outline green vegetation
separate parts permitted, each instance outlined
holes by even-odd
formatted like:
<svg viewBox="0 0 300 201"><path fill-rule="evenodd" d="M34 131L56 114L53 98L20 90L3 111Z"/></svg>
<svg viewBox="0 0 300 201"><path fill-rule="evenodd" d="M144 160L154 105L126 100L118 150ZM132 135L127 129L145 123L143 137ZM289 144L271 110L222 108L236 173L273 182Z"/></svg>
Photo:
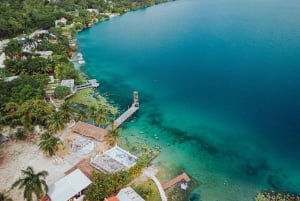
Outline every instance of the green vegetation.
<svg viewBox="0 0 300 201"><path fill-rule="evenodd" d="M255 201L300 201L300 196L295 195L288 193L284 193L272 191L264 191L262 192L257 194L255 198Z"/></svg>
<svg viewBox="0 0 300 201"><path fill-rule="evenodd" d="M147 201L161 201L161 198L157 187L153 181L152 180L148 180L146 181L141 183L133 187L136 192L143 198Z"/></svg>
<svg viewBox="0 0 300 201"><path fill-rule="evenodd" d="M18 187L20 189L24 189L24 191L23 196L25 200L30 201L35 200L34 197L38 199L42 198L47 192L48 191L48 187L44 179L45 179L48 174L46 171L42 171L37 173L34 172L33 168L29 166L25 169L27 170L22 170L23 177L18 179L18 180L13 183L12 188Z"/></svg>
<svg viewBox="0 0 300 201"><path fill-rule="evenodd" d="M1 192L0 193L0 201L14 201L12 199L8 197L5 193Z"/></svg>
<svg viewBox="0 0 300 201"><path fill-rule="evenodd" d="M57 151L58 147L58 145L62 144L62 141L58 138L54 136L47 132L43 134L42 135L40 141L38 145L39 147L42 151L50 156L51 156L55 155L55 151Z"/></svg>
<svg viewBox="0 0 300 201"><path fill-rule="evenodd" d="M90 107L92 105L96 105L97 103L97 99L92 96L93 89L89 88L85 89L84 89L77 92L69 99L70 101L71 102L82 105L85 105Z"/></svg>
<svg viewBox="0 0 300 201"><path fill-rule="evenodd" d="M105 137L107 137L106 139L110 145L114 145L114 146L118 144L119 140L120 136L121 138L120 130L119 128L115 128L114 123L114 122L113 120L110 124L110 128L112 128L108 131L108 135Z"/></svg>
<svg viewBox="0 0 300 201"><path fill-rule="evenodd" d="M15 134L16 139L21 140L26 140L27 137L24 133L20 128L18 128Z"/></svg>
<svg viewBox="0 0 300 201"><path fill-rule="evenodd" d="M59 99L63 99L71 93L71 91L69 87L63 86L59 86L55 88L54 92L54 96Z"/></svg>
<svg viewBox="0 0 300 201"><path fill-rule="evenodd" d="M88 188L85 194L86 195L85 199L91 201L95 201L102 200L107 197L114 193L116 193L122 188L126 185L130 183L134 178L140 175L143 168L149 166L152 157L150 157L151 153L149 151L148 153L144 153L138 160L135 166L134 166L128 170L124 171L120 171L112 174L106 174L102 172L93 172L92 177L92 183Z"/></svg>
<svg viewBox="0 0 300 201"><path fill-rule="evenodd" d="M28 34L37 29L48 29L55 26L55 20L59 19L63 17L68 20L67 25L73 24L79 24L75 28L80 29L88 26L89 23L94 21L103 19L108 16L104 14L98 14L95 12L90 12L86 9L98 9L100 13L124 13L128 11L143 8L163 2L168 0L112 0L108 1L88 0L70 0L56 1L24 0L20 1L14 0L15 1L7 0L2 0L0 6L0 38L8 38L22 34ZM60 26L66 26L62 23L59 23Z"/></svg>

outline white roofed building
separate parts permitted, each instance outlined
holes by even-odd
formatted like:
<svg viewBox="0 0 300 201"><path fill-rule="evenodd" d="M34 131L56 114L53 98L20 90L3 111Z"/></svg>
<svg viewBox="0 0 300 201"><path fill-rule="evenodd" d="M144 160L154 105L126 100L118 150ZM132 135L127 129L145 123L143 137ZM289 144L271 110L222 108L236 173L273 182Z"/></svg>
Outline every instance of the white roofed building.
<svg viewBox="0 0 300 201"><path fill-rule="evenodd" d="M126 187L126 188L121 189L117 195L116 197L117 197L119 201L146 201L130 187Z"/></svg>
<svg viewBox="0 0 300 201"><path fill-rule="evenodd" d="M86 189L91 183L90 179L83 174L79 169L76 169L76 170L72 172L53 184L49 186L49 188L48 195L51 200L52 201L67 201L73 198L74 197L76 197L75 201L76 200L83 200L83 198L82 191Z"/></svg>
<svg viewBox="0 0 300 201"><path fill-rule="evenodd" d="M65 86L70 88L72 92L75 90L75 83L74 79L70 79L66 80L62 80L61 82L61 86Z"/></svg>

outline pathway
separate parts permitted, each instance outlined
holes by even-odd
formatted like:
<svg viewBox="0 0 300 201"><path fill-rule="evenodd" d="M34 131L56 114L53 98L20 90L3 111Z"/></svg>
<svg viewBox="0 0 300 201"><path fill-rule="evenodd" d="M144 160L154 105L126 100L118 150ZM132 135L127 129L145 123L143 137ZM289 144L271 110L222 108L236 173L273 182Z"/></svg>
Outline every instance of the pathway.
<svg viewBox="0 0 300 201"><path fill-rule="evenodd" d="M152 179L155 183L159 191L161 198L162 201L167 201L167 198L164 190L161 184L157 178L155 176L153 172L147 169L144 169L143 172L144 175Z"/></svg>

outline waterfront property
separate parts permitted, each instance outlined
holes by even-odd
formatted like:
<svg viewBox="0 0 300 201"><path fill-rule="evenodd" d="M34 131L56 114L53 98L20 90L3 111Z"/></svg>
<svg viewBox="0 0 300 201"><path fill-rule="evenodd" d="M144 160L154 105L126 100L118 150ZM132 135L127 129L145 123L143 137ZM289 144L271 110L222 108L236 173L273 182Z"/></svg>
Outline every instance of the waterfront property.
<svg viewBox="0 0 300 201"><path fill-rule="evenodd" d="M91 183L90 179L85 176L79 169L76 169L76 170L67 175L53 184L49 186L48 197L49 197L51 201L66 201L72 199L79 201L79 200L83 200L84 195L82 195L82 191L86 189Z"/></svg>
<svg viewBox="0 0 300 201"><path fill-rule="evenodd" d="M114 147L102 153L101 152L97 154L93 159L92 157L90 164L95 168L100 171L107 173L113 173L122 170L126 170L134 166L135 165L138 158L128 152L117 146Z"/></svg>
<svg viewBox="0 0 300 201"><path fill-rule="evenodd" d="M103 142L105 134L106 136L108 131L102 128L94 126L94 125L89 124L79 121L78 121L73 128L73 132L81 135L84 136L92 138L100 142Z"/></svg>

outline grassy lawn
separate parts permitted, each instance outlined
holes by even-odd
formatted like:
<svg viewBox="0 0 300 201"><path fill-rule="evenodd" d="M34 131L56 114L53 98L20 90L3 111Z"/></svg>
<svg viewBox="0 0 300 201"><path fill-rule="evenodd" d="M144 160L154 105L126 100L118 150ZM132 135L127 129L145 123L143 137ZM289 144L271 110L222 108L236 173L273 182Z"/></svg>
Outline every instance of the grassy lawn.
<svg viewBox="0 0 300 201"><path fill-rule="evenodd" d="M136 185L133 187L136 192L147 201L161 201L160 195L156 185L155 184L152 180L147 180L147 181L140 183L137 185Z"/></svg>
<svg viewBox="0 0 300 201"><path fill-rule="evenodd" d="M94 89L90 88L88 88L76 92L69 100L72 102L79 104L85 105L89 107L93 105L97 107L98 106L100 105L105 107L111 114L116 115L118 114L118 109L109 104L105 98L97 93L94 92Z"/></svg>

